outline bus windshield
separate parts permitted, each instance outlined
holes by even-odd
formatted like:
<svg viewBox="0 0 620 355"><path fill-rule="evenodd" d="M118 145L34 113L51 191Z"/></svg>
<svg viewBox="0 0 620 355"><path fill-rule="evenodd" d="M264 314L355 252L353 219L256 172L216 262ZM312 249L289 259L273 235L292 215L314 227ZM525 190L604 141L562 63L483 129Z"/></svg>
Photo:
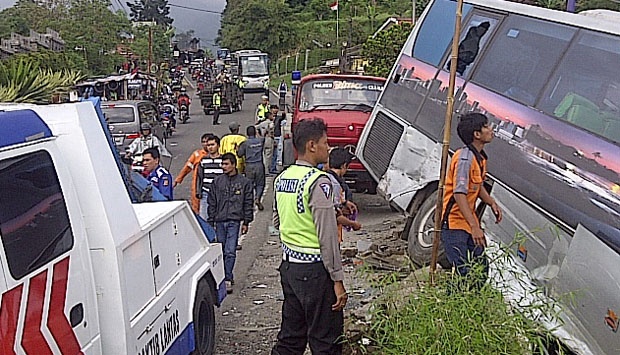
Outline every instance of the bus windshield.
<svg viewBox="0 0 620 355"><path fill-rule="evenodd" d="M380 94L383 88L383 83L370 80L345 78L347 79L322 79L305 82L301 88L300 111L311 111L321 109L354 110L366 110L371 111L377 101Z"/></svg>
<svg viewBox="0 0 620 355"><path fill-rule="evenodd" d="M241 57L241 62L242 76L263 76L268 75L268 62L267 55L263 54L261 55L245 56Z"/></svg>

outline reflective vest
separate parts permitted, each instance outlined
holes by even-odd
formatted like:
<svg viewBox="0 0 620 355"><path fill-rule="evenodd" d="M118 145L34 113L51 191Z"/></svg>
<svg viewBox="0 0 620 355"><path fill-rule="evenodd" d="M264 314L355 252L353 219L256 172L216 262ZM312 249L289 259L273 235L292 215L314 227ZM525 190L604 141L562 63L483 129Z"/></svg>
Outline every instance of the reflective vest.
<svg viewBox="0 0 620 355"><path fill-rule="evenodd" d="M220 94L216 93L213 96L213 105L216 106L220 106L221 104L221 98Z"/></svg>
<svg viewBox="0 0 620 355"><path fill-rule="evenodd" d="M270 108L268 104L267 105L263 105L262 103L257 106L257 114L258 121L261 121L265 119L266 117L266 113L269 112Z"/></svg>
<svg viewBox="0 0 620 355"><path fill-rule="evenodd" d="M310 255L320 255L320 246L315 224L309 206L310 188L319 177L327 175L317 168L298 165L292 165L276 178L274 184L274 188L276 195L277 210L280 224L279 228L280 232L280 237L285 252L292 251L298 253Z"/></svg>

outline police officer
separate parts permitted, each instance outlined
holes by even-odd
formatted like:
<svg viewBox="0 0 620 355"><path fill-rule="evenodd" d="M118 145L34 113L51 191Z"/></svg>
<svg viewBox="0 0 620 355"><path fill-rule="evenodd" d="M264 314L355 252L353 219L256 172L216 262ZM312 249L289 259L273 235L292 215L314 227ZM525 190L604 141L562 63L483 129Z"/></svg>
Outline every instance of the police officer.
<svg viewBox="0 0 620 355"><path fill-rule="evenodd" d="M214 125L218 125L219 123L219 119L221 103L221 98L220 89L216 88L213 94L212 100L213 108L213 117L212 124Z"/></svg>
<svg viewBox="0 0 620 355"><path fill-rule="evenodd" d="M163 167L159 165L160 159L160 154L158 148L155 147L146 149L143 153L143 164L148 174L147 179L154 187L158 189L161 194L169 200L173 200L173 180L171 174Z"/></svg>
<svg viewBox="0 0 620 355"><path fill-rule="evenodd" d="M274 224L280 231L281 246L283 250L283 260L279 268L284 296L284 302L282 308L282 321L276 344L272 350L272 355L303 354L308 343L313 354L342 354L342 345L338 343L343 331L343 311L348 297L343 283L344 275L338 241L337 223L332 201L333 190L330 180L325 173L315 167L319 164L326 163L328 159L327 127L323 120L319 119L300 120L294 131L294 145L298 153L298 160L276 178L274 183L275 193Z"/></svg>
<svg viewBox="0 0 620 355"><path fill-rule="evenodd" d="M263 95L261 98L262 102L261 103L257 105L256 116L256 122L257 124L263 121L266 117L266 113L270 111L269 97L267 95Z"/></svg>

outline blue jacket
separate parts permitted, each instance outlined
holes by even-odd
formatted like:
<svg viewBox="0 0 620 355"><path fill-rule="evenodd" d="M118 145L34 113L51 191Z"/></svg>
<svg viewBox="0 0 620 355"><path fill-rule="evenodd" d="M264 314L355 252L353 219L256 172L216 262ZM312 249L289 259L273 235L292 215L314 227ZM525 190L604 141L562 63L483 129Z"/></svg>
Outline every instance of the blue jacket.
<svg viewBox="0 0 620 355"><path fill-rule="evenodd" d="M155 170L151 171L147 177L147 179L153 186L159 190L161 194L170 200L174 199L173 198L173 180L171 175L166 169L159 165Z"/></svg>

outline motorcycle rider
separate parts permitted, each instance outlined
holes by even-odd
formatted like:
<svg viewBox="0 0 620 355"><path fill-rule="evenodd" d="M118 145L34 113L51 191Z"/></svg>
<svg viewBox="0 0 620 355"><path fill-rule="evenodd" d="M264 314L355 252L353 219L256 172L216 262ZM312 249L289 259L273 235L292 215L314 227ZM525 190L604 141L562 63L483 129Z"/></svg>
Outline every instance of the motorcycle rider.
<svg viewBox="0 0 620 355"><path fill-rule="evenodd" d="M165 146L156 136L152 134L152 130L150 124L145 122L141 124L141 136L137 138L126 148L125 158L131 158L135 156L140 155L147 149L156 147L160 150L160 155L171 158L171 153L167 150Z"/></svg>
<svg viewBox="0 0 620 355"><path fill-rule="evenodd" d="M176 117L177 113L178 115L178 110L175 106L170 103L165 103L163 106L163 115L167 115L168 119L170 120L172 129L174 132L176 129L176 122L177 124Z"/></svg>
<svg viewBox="0 0 620 355"><path fill-rule="evenodd" d="M177 104L180 111L182 107L184 104L187 110L186 114L188 120L189 116L191 100L189 96L186 92L186 88L181 88L181 91L177 99Z"/></svg>

